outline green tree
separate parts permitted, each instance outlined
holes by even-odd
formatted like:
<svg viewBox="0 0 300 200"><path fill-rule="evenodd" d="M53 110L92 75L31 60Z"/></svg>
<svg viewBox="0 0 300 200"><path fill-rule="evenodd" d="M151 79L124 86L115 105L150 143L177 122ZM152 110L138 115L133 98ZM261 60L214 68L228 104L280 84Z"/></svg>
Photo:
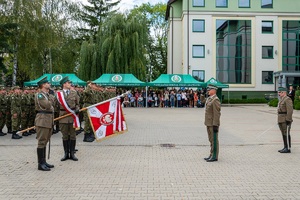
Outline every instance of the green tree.
<svg viewBox="0 0 300 200"><path fill-rule="evenodd" d="M166 4L159 3L154 5L147 3L133 9L130 13L130 15L141 15L146 16L147 24L150 34L148 34L148 40L146 48L147 52L147 66L148 72L147 74L150 79L156 79L160 74L167 73L167 32L168 24L165 18Z"/></svg>

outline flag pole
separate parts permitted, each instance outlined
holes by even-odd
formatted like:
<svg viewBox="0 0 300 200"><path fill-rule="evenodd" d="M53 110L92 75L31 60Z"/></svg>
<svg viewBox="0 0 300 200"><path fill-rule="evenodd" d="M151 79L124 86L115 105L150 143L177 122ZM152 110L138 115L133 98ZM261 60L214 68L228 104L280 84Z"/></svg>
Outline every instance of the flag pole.
<svg viewBox="0 0 300 200"><path fill-rule="evenodd" d="M90 108L106 103L118 98L122 97L129 93L129 91L127 91L127 92L117 96L118 97L114 97L104 101L100 102L96 104L90 105L92 106L85 107L79 110L79 112L85 111ZM34 126L28 128L17 132L17 134L21 134L30 130L34 129L36 127ZM72 113L69 113L67 114L54 119L53 122L67 117L72 115Z"/></svg>

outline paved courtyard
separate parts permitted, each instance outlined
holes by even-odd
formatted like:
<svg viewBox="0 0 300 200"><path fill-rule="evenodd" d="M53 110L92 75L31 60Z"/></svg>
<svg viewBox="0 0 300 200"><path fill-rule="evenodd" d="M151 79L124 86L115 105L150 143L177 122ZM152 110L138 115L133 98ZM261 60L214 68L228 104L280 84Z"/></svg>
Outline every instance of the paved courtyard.
<svg viewBox="0 0 300 200"><path fill-rule="evenodd" d="M128 128L128 132L100 142L86 143L82 142L83 134L78 135L77 151L78 163L70 160L61 163L60 159L63 155L61 132L52 136L51 157L48 162L56 166L49 172L37 171L36 141L34 135L18 140L11 140L11 134L0 138L0 199L6 200L21 199L57 199L83 200L87 199L128 200L165 200L174 199L178 200L199 199L300 199L300 112L295 110L292 128L292 154L281 154L276 151L282 148L281 136L277 123L276 108L271 108L265 105L260 106L246 106L222 107L220 135L220 153L218 162L208 163L202 159L208 155L209 147L204 121L204 109L198 108L125 108L124 112Z"/></svg>

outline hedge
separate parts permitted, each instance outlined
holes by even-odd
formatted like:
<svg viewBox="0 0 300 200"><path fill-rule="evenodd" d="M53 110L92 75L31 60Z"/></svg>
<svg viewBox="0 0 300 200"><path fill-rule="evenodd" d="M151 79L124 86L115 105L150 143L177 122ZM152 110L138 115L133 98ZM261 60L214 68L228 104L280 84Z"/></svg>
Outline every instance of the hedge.
<svg viewBox="0 0 300 200"><path fill-rule="evenodd" d="M221 102L224 104L228 103L232 104L254 104L267 103L268 101L266 99L262 98L261 99L259 98L255 99L229 99L229 102L228 101L228 99L225 99Z"/></svg>

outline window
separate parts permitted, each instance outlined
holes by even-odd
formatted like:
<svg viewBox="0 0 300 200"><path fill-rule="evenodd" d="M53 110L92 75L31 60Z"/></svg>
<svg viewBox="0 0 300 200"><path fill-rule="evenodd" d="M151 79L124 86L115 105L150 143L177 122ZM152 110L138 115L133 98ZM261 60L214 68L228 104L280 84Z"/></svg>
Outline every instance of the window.
<svg viewBox="0 0 300 200"><path fill-rule="evenodd" d="M273 71L262 71L262 84L273 84Z"/></svg>
<svg viewBox="0 0 300 200"><path fill-rule="evenodd" d="M239 0L239 7L242 8L250 8L250 0Z"/></svg>
<svg viewBox="0 0 300 200"><path fill-rule="evenodd" d="M204 82L205 80L205 71L203 70L193 70L192 72L192 76L197 80L201 82Z"/></svg>
<svg viewBox="0 0 300 200"><path fill-rule="evenodd" d="M204 7L205 5L205 0L193 0L193 6L196 7Z"/></svg>
<svg viewBox="0 0 300 200"><path fill-rule="evenodd" d="M193 20L193 32L205 32L205 20Z"/></svg>
<svg viewBox="0 0 300 200"><path fill-rule="evenodd" d="M265 59L273 59L273 46L262 46L262 58Z"/></svg>
<svg viewBox="0 0 300 200"><path fill-rule="evenodd" d="M228 4L227 0L216 0L216 7L227 7L228 5Z"/></svg>
<svg viewBox="0 0 300 200"><path fill-rule="evenodd" d="M222 20L217 19L216 24L216 79L223 83L238 84L251 84L251 20Z"/></svg>
<svg viewBox="0 0 300 200"><path fill-rule="evenodd" d="M204 58L205 56L205 52L204 54L205 50L205 46L203 45L193 45L193 57L196 58Z"/></svg>
<svg viewBox="0 0 300 200"><path fill-rule="evenodd" d="M261 0L261 8L273 8L273 0Z"/></svg>
<svg viewBox="0 0 300 200"><path fill-rule="evenodd" d="M262 21L262 33L273 33L273 21Z"/></svg>
<svg viewBox="0 0 300 200"><path fill-rule="evenodd" d="M286 72L299 72L300 70L300 21L294 20L284 20L282 24L282 36L283 34L282 43L282 70Z"/></svg>

